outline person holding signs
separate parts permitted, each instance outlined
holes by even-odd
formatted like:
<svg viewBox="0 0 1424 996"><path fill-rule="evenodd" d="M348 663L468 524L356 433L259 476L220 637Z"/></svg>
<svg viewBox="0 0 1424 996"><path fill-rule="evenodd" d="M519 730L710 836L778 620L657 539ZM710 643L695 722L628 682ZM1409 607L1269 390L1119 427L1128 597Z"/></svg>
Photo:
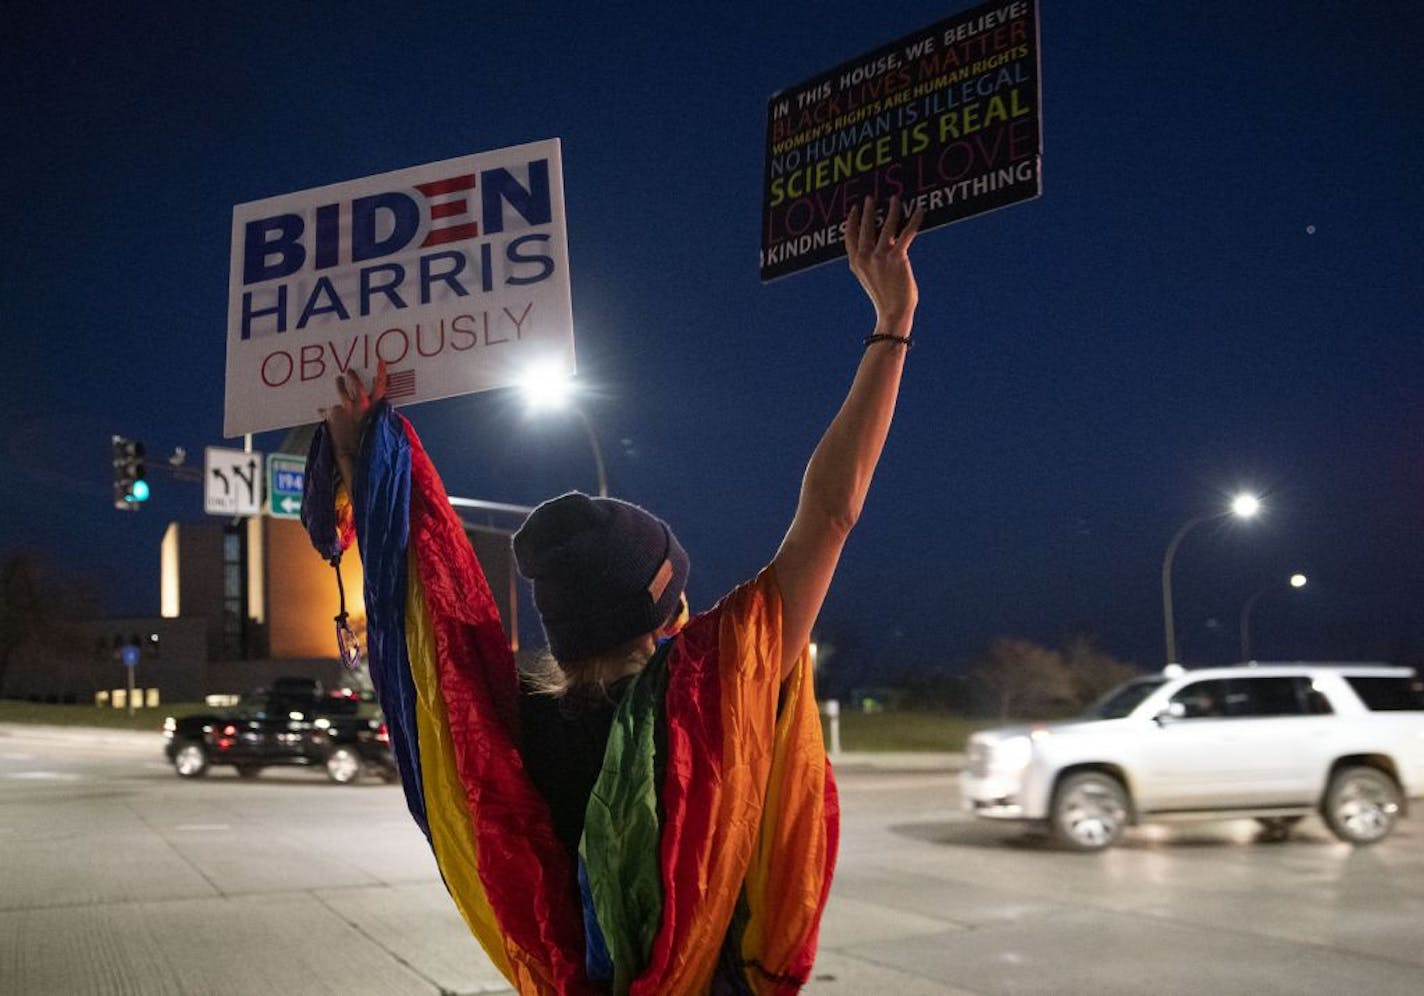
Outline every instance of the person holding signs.
<svg viewBox="0 0 1424 996"><path fill-rule="evenodd" d="M809 459L792 524L768 565L708 610L688 618L683 595L690 561L668 525L648 511L622 501L567 493L535 508L513 539L517 568L530 581L554 662L544 674L520 677L479 564L412 427L384 402L386 370L381 366L370 389L355 371L336 379L339 398L312 446L307 480L347 483L364 570L371 668L399 760L409 809L429 840L452 897L490 957L521 993L794 993L809 979L836 852L839 814L813 690L808 640L845 542L859 515L892 418L919 294L908 255L923 212L906 219L894 198L881 226L868 199L845 222L849 266L874 305L876 320L846 398ZM306 517L315 542L328 526L337 497L333 486Z"/></svg>

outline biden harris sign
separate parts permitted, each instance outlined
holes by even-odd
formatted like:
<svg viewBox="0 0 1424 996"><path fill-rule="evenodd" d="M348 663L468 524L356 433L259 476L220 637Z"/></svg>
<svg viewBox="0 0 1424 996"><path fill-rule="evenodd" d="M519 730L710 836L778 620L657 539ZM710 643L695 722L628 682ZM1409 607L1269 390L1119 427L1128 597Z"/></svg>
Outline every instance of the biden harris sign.
<svg viewBox="0 0 1424 996"><path fill-rule="evenodd" d="M239 205L234 209L228 314L224 432L228 437L313 422L335 400L334 377L354 368L369 382L380 359L390 371L389 396L397 404L425 401L514 384L532 363L574 371L571 302L559 142L548 140L439 162Z"/></svg>

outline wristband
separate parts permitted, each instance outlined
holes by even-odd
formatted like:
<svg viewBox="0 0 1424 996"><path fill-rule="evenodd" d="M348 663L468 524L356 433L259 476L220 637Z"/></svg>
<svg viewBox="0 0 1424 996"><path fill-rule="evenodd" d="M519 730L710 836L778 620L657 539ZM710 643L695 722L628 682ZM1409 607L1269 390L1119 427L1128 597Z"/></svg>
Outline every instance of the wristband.
<svg viewBox="0 0 1424 996"><path fill-rule="evenodd" d="M912 346L911 336L901 336L889 334L873 334L866 337L863 342L863 346L867 348L877 342L885 341L892 342L902 345L908 350Z"/></svg>

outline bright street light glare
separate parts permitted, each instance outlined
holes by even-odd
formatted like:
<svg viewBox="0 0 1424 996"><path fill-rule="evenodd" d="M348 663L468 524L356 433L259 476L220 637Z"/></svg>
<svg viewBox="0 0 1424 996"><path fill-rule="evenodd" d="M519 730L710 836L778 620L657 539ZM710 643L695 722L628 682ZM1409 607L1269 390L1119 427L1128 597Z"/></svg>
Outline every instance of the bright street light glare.
<svg viewBox="0 0 1424 996"><path fill-rule="evenodd" d="M1291 587L1298 588L1304 587L1307 583L1307 576L1300 573L1296 573L1291 576L1290 581Z"/></svg>
<svg viewBox="0 0 1424 996"><path fill-rule="evenodd" d="M1249 519L1259 511L1260 503L1256 496L1248 493L1243 493L1236 496L1232 501L1231 510L1237 517Z"/></svg>
<svg viewBox="0 0 1424 996"><path fill-rule="evenodd" d="M543 364L530 367L519 381L519 386L529 407L534 410L560 409L567 403L571 389L571 383L567 376L558 366L551 364Z"/></svg>

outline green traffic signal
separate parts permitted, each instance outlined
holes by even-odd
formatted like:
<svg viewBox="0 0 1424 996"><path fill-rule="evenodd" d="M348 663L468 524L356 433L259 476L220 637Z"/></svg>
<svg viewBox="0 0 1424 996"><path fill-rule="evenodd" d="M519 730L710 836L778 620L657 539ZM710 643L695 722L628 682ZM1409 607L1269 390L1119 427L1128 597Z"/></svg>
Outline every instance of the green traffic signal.
<svg viewBox="0 0 1424 996"><path fill-rule="evenodd" d="M122 510L135 510L150 497L150 490L146 480L145 449L141 442L118 436L111 437L113 470L114 506Z"/></svg>

